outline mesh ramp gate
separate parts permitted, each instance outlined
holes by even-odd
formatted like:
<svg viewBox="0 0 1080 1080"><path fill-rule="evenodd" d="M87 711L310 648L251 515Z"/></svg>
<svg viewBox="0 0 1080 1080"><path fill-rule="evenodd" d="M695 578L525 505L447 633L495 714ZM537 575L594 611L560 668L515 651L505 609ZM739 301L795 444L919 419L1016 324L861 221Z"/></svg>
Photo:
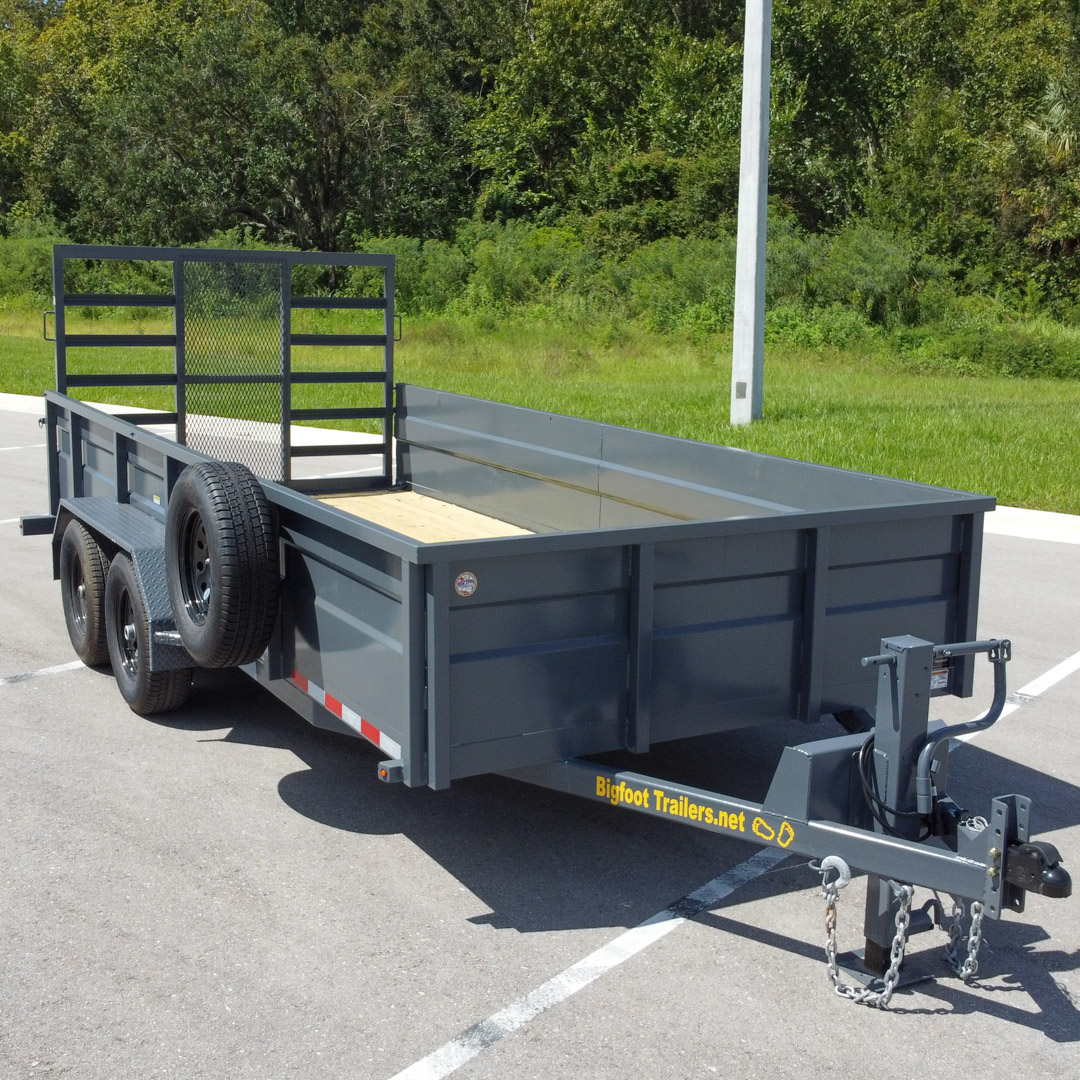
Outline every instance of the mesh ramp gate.
<svg viewBox="0 0 1080 1080"><path fill-rule="evenodd" d="M283 427L283 386L287 375L282 312L282 266L274 263L234 263L183 261L185 414L181 441L193 449L222 460L242 462L260 476L282 481L289 478Z"/></svg>
<svg viewBox="0 0 1080 1080"><path fill-rule="evenodd" d="M215 458L243 463L263 478L288 483L299 490L350 491L389 486L392 482L394 257L384 255L56 245L53 266L57 390L66 393L78 387L174 386L174 412L126 415L133 422L175 423L178 441ZM70 308L173 308L173 334L67 333L66 312ZM68 290L65 282L80 275L67 264L82 259L84 269L99 259L151 264L164 285L161 292L96 293ZM171 346L174 360L172 374L129 371L69 373L67 355L70 348ZM382 315L382 333L293 333L293 313L301 309L379 311ZM336 268L346 281L352 268L367 268L374 285L369 295L293 295L294 269L308 267L307 277L321 268ZM376 420L382 436L366 443L352 440L293 446L291 424L341 420ZM311 480L292 478L292 462L297 457L333 458L378 455L379 473L357 467L356 474ZM293 371L293 346L348 347L367 362L350 369ZM331 384L339 387L333 407L294 409L293 388L299 384ZM358 396L359 386L381 385L378 405L340 404Z"/></svg>

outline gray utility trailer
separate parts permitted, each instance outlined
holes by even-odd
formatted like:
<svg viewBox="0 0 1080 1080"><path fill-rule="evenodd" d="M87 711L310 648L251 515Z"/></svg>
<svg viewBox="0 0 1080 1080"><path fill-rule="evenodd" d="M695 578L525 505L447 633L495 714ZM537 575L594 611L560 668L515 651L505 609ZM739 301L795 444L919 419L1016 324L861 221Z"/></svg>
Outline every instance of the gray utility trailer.
<svg viewBox="0 0 1080 1080"><path fill-rule="evenodd" d="M1003 704L1008 641L975 642L983 515L995 506L991 498L786 460L393 383L393 260L389 257L61 246L54 253L57 392L47 392L49 513L23 519L24 533L50 532L71 640L86 662L111 662L121 690L136 712L181 706L195 666L237 666L317 726L359 735L381 747L380 778L443 789L460 777L495 771L684 824L823 859L827 893L855 867L874 874L867 914L867 968L895 984L910 898L886 879L923 885L974 901L976 917L1023 909L1025 890L1068 896L1070 881L1052 847L1028 839L1028 799L1001 795L980 820L946 795L947 740L960 731L928 719L932 696L971 694L975 659L986 653L998 677L991 723ZM831 712L853 733L787 748L761 805L598 764L589 756L797 717L812 722ZM103 335L72 330L78 311L99 306L168 308L169 333ZM111 413L73 399L68 390L137 385L168 386L173 410ZM70 289L103 259L128 260L158 275L159 289L117 296ZM72 350L149 346L170 351L153 372L118 363L107 374L71 363ZM358 418L374 421L378 435L330 434L315 442L303 422ZM373 360L329 372L308 357L323 346L351 347ZM377 325L312 333L328 310ZM301 404L320 381L337 393L336 403Z"/></svg>

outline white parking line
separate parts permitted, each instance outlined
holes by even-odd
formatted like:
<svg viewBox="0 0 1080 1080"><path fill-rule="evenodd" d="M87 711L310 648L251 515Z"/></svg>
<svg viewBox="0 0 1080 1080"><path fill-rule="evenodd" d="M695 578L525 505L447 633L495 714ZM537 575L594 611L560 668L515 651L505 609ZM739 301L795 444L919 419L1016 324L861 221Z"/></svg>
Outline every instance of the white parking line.
<svg viewBox="0 0 1080 1080"><path fill-rule="evenodd" d="M84 667L82 661L75 661L64 664L52 666L13 676L0 677L0 686L21 682L31 679L69 671Z"/></svg>
<svg viewBox="0 0 1080 1080"><path fill-rule="evenodd" d="M470 1028L449 1043L397 1074L392 1080L440 1080L483 1051L511 1035L537 1016L563 1001L681 925L686 920L711 907L743 885L771 869L788 856L778 849L763 849L745 862L728 871L595 951L502 1010Z"/></svg>
<svg viewBox="0 0 1080 1080"><path fill-rule="evenodd" d="M1063 661L1023 687L1012 696L1018 699L1018 704L1023 703L1027 700L1038 696L1080 669L1080 650L1070 657Z"/></svg>
<svg viewBox="0 0 1080 1080"><path fill-rule="evenodd" d="M378 475L377 471L373 473L354 469L338 472L322 473L309 477L303 479L311 479L315 480L353 476L372 475Z"/></svg>
<svg viewBox="0 0 1080 1080"><path fill-rule="evenodd" d="M1014 712L1022 705L1030 702L1052 687L1080 669L1080 652L1077 652L1018 690L1009 695L1000 715L999 720L1004 718ZM979 731L957 736L956 742L968 742L979 734Z"/></svg>
<svg viewBox="0 0 1080 1080"><path fill-rule="evenodd" d="M984 527L986 533L1029 539L1042 540L1061 543L1080 544L1080 516L1067 514L999 506L994 512L985 516Z"/></svg>

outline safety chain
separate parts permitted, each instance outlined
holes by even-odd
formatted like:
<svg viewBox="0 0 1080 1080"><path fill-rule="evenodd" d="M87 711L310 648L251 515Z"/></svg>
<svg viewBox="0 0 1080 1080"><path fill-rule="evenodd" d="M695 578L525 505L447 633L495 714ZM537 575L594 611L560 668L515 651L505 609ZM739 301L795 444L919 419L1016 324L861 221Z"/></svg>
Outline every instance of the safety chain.
<svg viewBox="0 0 1080 1080"><path fill-rule="evenodd" d="M823 858L819 866L809 865L822 874L822 894L826 902L826 941L825 946L828 974L836 993L855 1002L884 1009L888 1006L899 979L899 970L903 960L910 920L910 909L914 890L913 886L900 884L890 879L888 883L900 903L895 919L896 932L892 942L889 966L883 977L883 988L879 991L844 983L841 978L837 958L836 926L837 920L837 905L840 890L850 884L851 872L846 863L836 855ZM836 870L836 878L829 880L829 870Z"/></svg>
<svg viewBox="0 0 1080 1080"><path fill-rule="evenodd" d="M953 897L952 917L948 928L949 940L945 948L946 957L951 969L966 982L978 972L978 953L981 943L982 933L983 905L978 901L971 901L971 923L967 939L967 954L963 961L960 960L960 945L963 940L962 921L965 913L963 901Z"/></svg>

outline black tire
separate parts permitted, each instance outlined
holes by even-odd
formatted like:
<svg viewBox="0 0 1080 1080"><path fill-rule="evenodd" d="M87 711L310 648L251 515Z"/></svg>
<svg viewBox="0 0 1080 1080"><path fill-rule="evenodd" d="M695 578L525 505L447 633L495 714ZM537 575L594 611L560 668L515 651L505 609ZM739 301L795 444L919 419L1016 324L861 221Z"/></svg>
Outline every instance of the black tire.
<svg viewBox="0 0 1080 1080"><path fill-rule="evenodd" d="M169 711L183 704L190 691L192 668L152 672L149 665L150 624L142 588L133 563L128 555L120 553L113 560L109 568L105 591L105 623L109 655L118 688L132 710L143 716Z"/></svg>
<svg viewBox="0 0 1080 1080"><path fill-rule="evenodd" d="M65 620L72 646L83 663L91 667L104 665L110 660L105 630L104 593L110 561L96 540L79 520L71 520L65 529L60 546L59 563L62 602Z"/></svg>
<svg viewBox="0 0 1080 1080"><path fill-rule="evenodd" d="M274 517L258 480L245 466L205 461L184 470L170 495L166 523L166 561L167 583L175 624L185 647L199 666L224 669L252 662L264 652L274 628L279 600L278 548Z"/></svg>

